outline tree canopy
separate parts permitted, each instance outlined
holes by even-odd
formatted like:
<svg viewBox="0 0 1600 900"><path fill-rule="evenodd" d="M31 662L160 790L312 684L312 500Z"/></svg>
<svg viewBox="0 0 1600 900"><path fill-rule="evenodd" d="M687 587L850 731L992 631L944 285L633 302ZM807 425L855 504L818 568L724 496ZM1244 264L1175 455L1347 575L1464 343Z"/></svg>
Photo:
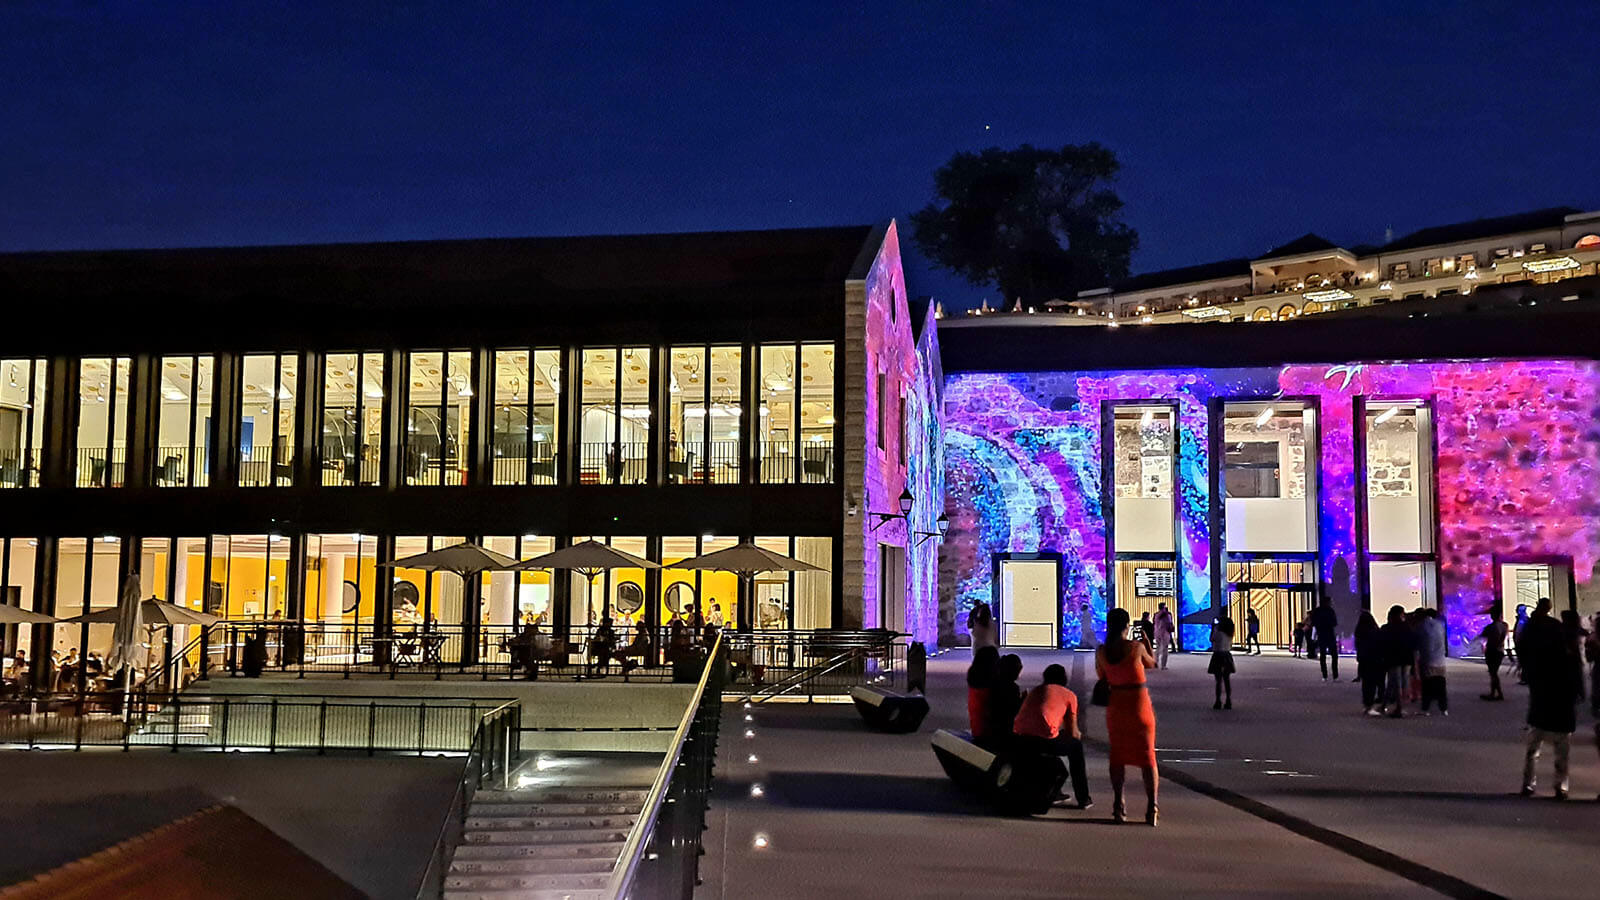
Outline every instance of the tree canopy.
<svg viewBox="0 0 1600 900"><path fill-rule="evenodd" d="M936 200L910 216L913 242L935 264L962 276L975 285L997 287L1008 303L1019 298L1025 304L1074 299L1079 291L1103 286L1126 275L1138 234L1119 219L1123 204L1111 186L1120 167L1113 152L1096 142L1045 150L1028 145L1009 150L997 148L957 153L935 172Z"/></svg>

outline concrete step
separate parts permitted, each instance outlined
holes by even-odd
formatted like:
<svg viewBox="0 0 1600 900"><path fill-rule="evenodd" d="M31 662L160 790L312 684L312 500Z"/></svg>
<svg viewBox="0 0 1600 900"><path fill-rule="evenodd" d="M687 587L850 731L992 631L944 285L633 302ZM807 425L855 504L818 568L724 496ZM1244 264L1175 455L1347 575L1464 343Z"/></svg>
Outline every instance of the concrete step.
<svg viewBox="0 0 1600 900"><path fill-rule="evenodd" d="M607 828L603 829L570 829L539 831L500 831L468 830L462 836L462 844L499 844L533 846L557 844L602 844L612 842L620 843L626 840L628 828Z"/></svg>
<svg viewBox="0 0 1600 900"><path fill-rule="evenodd" d="M474 795L473 804L524 803L624 803L642 805L648 792L648 788L533 788L506 790L479 790Z"/></svg>
<svg viewBox="0 0 1600 900"><path fill-rule="evenodd" d="M620 853L620 846L614 841L603 842L527 845L483 843L459 845L453 857L456 861L475 862L494 860L537 860L551 862L562 860L601 860L614 861Z"/></svg>
<svg viewBox="0 0 1600 900"><path fill-rule="evenodd" d="M475 817L502 817L589 815L632 815L638 812L641 805L637 803L546 802L528 802L522 803L508 802L480 803L475 800L471 808L471 815Z"/></svg>
<svg viewBox="0 0 1600 900"><path fill-rule="evenodd" d="M496 890L491 889L457 890L445 889L445 900L605 900L605 890L569 890L519 889Z"/></svg>
<svg viewBox="0 0 1600 900"><path fill-rule="evenodd" d="M445 890L531 890L603 890L610 880L610 873L576 873L578 874L540 875L493 874L487 875L446 875Z"/></svg>
<svg viewBox="0 0 1600 900"><path fill-rule="evenodd" d="M637 815L593 816L582 815L517 817L501 816L481 816L475 809L468 817L465 824L466 830L487 832L502 831L620 829L624 831L631 829L636 819Z"/></svg>
<svg viewBox="0 0 1600 900"><path fill-rule="evenodd" d="M538 875L611 873L615 865L615 854L601 856L561 858L528 857L496 859L463 859L458 856L452 863L449 871L453 874L503 874Z"/></svg>

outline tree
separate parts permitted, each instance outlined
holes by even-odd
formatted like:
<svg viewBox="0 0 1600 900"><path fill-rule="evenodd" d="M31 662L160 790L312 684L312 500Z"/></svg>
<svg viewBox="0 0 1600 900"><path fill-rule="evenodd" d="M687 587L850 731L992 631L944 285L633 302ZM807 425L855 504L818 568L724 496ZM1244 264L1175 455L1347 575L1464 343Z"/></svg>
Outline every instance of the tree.
<svg viewBox="0 0 1600 900"><path fill-rule="evenodd" d="M1105 286L1126 274L1138 235L1119 218L1123 203L1110 186L1120 166L1111 150L1093 142L1053 150L1024 145L1011 151L993 147L976 153L959 152L935 172L936 200L910 217L914 245L937 265L962 276L977 286L998 286L1007 305L1019 297L1025 305L1056 299L1074 300L1079 291Z"/></svg>

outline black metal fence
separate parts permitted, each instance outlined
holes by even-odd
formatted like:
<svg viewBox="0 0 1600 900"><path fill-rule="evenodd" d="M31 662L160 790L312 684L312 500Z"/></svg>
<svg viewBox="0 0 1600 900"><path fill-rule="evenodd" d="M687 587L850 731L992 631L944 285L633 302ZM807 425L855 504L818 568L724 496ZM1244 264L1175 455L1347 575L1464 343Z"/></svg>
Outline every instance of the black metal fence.
<svg viewBox="0 0 1600 900"><path fill-rule="evenodd" d="M689 900L699 880L698 873L707 806L715 763L728 659L727 647L720 642L714 646L670 750L646 798L645 806L622 851L611 885L603 896L624 900Z"/></svg>
<svg viewBox="0 0 1600 900"><path fill-rule="evenodd" d="M470 753L481 738L481 724L487 712L496 713L495 726L515 733L492 738L498 772L506 769L520 734L520 708L514 701L484 698L209 696L106 692L82 695L51 694L0 701L0 746L15 748L81 749L87 747L153 748L179 750L393 754Z"/></svg>

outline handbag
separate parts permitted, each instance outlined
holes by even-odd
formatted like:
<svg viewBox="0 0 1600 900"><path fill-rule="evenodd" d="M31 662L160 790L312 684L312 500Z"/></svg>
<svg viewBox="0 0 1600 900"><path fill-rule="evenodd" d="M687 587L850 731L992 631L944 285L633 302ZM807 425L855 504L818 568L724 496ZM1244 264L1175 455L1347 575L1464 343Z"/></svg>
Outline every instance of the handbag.
<svg viewBox="0 0 1600 900"><path fill-rule="evenodd" d="M1094 684L1091 692L1090 703L1095 706L1105 707L1109 705L1110 687L1105 678L1099 678Z"/></svg>

